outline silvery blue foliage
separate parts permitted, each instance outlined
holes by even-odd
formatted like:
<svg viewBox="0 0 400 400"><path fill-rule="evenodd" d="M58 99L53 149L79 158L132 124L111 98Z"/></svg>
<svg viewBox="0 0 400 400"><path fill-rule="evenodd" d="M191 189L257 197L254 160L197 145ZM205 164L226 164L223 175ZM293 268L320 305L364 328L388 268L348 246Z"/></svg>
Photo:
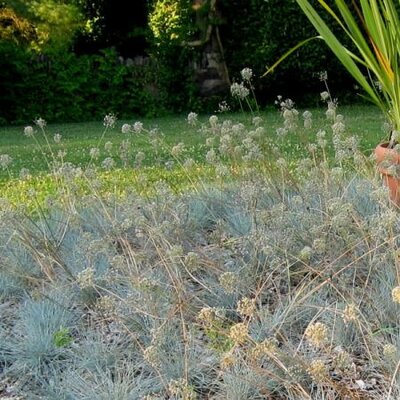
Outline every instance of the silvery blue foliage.
<svg viewBox="0 0 400 400"><path fill-rule="evenodd" d="M316 388L309 367L314 360L326 362L329 379L349 378L336 366L336 355L343 348L367 382L376 370L386 383L394 365L384 361L382 345L398 343L397 303L393 301L392 289L398 285L396 265L400 230L397 215L371 182L360 179L337 178L326 171L326 183L312 175L284 188L259 176L243 183L175 197L162 187L160 195L147 201L133 197L113 202L77 204L74 214L60 210L39 221L19 221L19 235L1 234L3 252L0 259L1 314L0 329L0 375L18 383L18 393L40 399L140 399L148 395L176 399L194 392L199 398L260 399L272 394L291 400L303 390L313 397ZM329 333L328 340L318 349L304 332L316 322L322 324ZM248 330L245 343L236 343L230 329L239 323ZM244 315L238 306L243 299L254 300L254 309ZM369 351L378 360L374 366L360 361ZM236 356L228 367L221 365L224 356Z"/></svg>
<svg viewBox="0 0 400 400"><path fill-rule="evenodd" d="M77 322L67 299L61 296L36 301L31 299L25 299L15 316L16 320L7 335L7 339L3 346L4 361L10 365L9 370L11 374L22 375L26 382L38 380L49 374L61 369L63 365L70 356L68 348L58 347L55 338L55 334L64 328L72 330Z"/></svg>
<svg viewBox="0 0 400 400"><path fill-rule="evenodd" d="M110 399L123 400L134 400L142 398L151 393L157 388L157 384L153 378L147 377L140 373L140 366L127 362L118 364L113 368L78 369L64 373L63 379L60 383L61 388L57 389L62 393L62 398L74 400L89 400L93 399L106 400Z"/></svg>
<svg viewBox="0 0 400 400"><path fill-rule="evenodd" d="M234 400L243 400L247 399L258 400L264 399L263 390L268 384L268 382L262 382L255 372L245 366L238 365L223 374L223 380L221 384L224 393L226 393L227 398Z"/></svg>

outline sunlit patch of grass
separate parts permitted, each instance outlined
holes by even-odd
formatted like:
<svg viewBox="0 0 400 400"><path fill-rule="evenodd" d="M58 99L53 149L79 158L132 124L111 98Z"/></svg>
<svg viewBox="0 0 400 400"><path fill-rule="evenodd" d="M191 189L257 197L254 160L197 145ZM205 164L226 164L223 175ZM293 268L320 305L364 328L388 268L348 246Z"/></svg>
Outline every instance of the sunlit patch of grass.
<svg viewBox="0 0 400 400"><path fill-rule="evenodd" d="M169 170L162 167L146 167L139 169L114 169L110 171L102 171L97 174L95 182L82 177L75 178L73 182L73 195L79 197L95 193L100 197L111 195L121 198L132 192L144 197L153 197L160 183L166 184L172 192L178 194L188 190L196 191L207 185L218 182L222 185L227 181L217 177L214 167L200 164L189 169L179 167ZM8 200L13 207L23 206L26 210L34 210L38 207L47 208L46 204L50 204L61 201L67 195L66 190L71 190L71 184L56 178L52 174L31 176L27 179L14 179L3 183L1 187L2 198Z"/></svg>

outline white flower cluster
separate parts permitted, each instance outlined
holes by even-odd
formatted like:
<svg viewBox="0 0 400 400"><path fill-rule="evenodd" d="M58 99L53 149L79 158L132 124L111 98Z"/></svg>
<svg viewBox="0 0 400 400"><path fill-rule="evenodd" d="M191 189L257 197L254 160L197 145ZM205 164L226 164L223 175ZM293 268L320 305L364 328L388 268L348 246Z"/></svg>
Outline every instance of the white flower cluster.
<svg viewBox="0 0 400 400"><path fill-rule="evenodd" d="M198 114L194 112L190 112L187 117L187 121L189 125L194 126L197 124L198 120Z"/></svg>
<svg viewBox="0 0 400 400"><path fill-rule="evenodd" d="M117 119L115 115L113 114L108 114L104 117L103 124L106 128L113 128L115 124Z"/></svg>
<svg viewBox="0 0 400 400"><path fill-rule="evenodd" d="M253 74L253 73L252 69L248 68L245 68L241 70L241 75L243 80L249 82L251 81Z"/></svg>
<svg viewBox="0 0 400 400"><path fill-rule="evenodd" d="M32 137L34 134L34 130L32 126L26 126L24 129L24 135L28 137Z"/></svg>
<svg viewBox="0 0 400 400"><path fill-rule="evenodd" d="M8 168L12 162L13 159L7 154L1 154L0 157L0 167L4 170Z"/></svg>
<svg viewBox="0 0 400 400"><path fill-rule="evenodd" d="M240 83L240 84L236 82L232 84L230 88L231 94L234 98L237 98L241 100L245 99L250 93L249 89L242 83Z"/></svg>

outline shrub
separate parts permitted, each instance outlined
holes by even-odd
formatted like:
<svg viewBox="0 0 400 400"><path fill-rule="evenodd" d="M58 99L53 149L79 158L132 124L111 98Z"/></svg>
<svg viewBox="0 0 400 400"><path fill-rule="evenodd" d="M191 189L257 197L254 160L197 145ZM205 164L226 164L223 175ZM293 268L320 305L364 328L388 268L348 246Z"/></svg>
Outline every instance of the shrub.
<svg viewBox="0 0 400 400"><path fill-rule="evenodd" d="M86 55L78 56L71 52L39 56L27 50L3 43L0 47L1 56L2 92L0 123L21 123L44 114L49 121L77 121L97 119L109 112L118 110L119 116L146 115L162 114L168 105L163 102L163 89L159 82L157 65L150 61L142 65L136 65L132 61L120 59L114 49L107 49L98 55Z"/></svg>

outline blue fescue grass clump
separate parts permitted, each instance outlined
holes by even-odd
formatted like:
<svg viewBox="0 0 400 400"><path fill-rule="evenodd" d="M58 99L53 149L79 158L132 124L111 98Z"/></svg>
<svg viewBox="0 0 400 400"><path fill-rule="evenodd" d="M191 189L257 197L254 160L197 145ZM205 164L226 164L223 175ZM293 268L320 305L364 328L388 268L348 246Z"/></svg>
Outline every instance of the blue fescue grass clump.
<svg viewBox="0 0 400 400"><path fill-rule="evenodd" d="M392 292L397 286L397 262L399 226L396 213L378 182L361 176L351 179L324 165L317 165L304 176L293 176L276 186L256 170L249 180L243 178L241 184L177 196L161 187L160 197L147 201L133 194L128 198L109 203L107 199L75 204L74 213L60 208L38 220L28 219L17 213L8 215L8 224L14 217L13 231L26 234L2 235L12 259L2 265L3 302L10 306L2 312L0 358L3 376L13 382L12 390L22 395L28 393L34 398L86 399L93 398L203 398L209 396L259 399L271 394L290 399L313 398L325 388L354 396L370 392L376 397L398 393L397 380L392 382L398 340L397 301ZM11 280L16 266L24 264L24 279ZM364 382L368 390L361 384L348 384L349 380Z"/></svg>
<svg viewBox="0 0 400 400"><path fill-rule="evenodd" d="M204 158L214 173L213 181L195 180L190 173L196 166L181 144L163 146L158 137L139 124L123 126L125 134L146 132L163 155L167 171L173 162L191 182L191 190L180 192L165 181L155 182L151 192L142 193L132 186L122 194L112 189L102 191L96 166L65 166L62 160L49 165L60 190L49 198L38 200L34 209L5 201L1 201L0 228L0 299L0 381L9 395L36 399L262 399L266 398L289 399L337 398L396 399L400 394L398 373L399 341L398 309L400 302L399 268L400 226L397 208L389 201L387 192L376 175L370 160L358 150L356 139L349 134L335 103L328 103L326 131L315 131L314 141L305 149L307 156L296 161L288 159L279 145L263 137L264 122L255 117L249 126L215 116L201 125L193 113L188 120L204 139ZM311 115L306 114L303 128L292 102L282 100L280 142L288 135L312 129ZM83 180L92 191L84 194L78 186ZM133 172L144 181L140 165ZM41 195L31 192L32 200Z"/></svg>

